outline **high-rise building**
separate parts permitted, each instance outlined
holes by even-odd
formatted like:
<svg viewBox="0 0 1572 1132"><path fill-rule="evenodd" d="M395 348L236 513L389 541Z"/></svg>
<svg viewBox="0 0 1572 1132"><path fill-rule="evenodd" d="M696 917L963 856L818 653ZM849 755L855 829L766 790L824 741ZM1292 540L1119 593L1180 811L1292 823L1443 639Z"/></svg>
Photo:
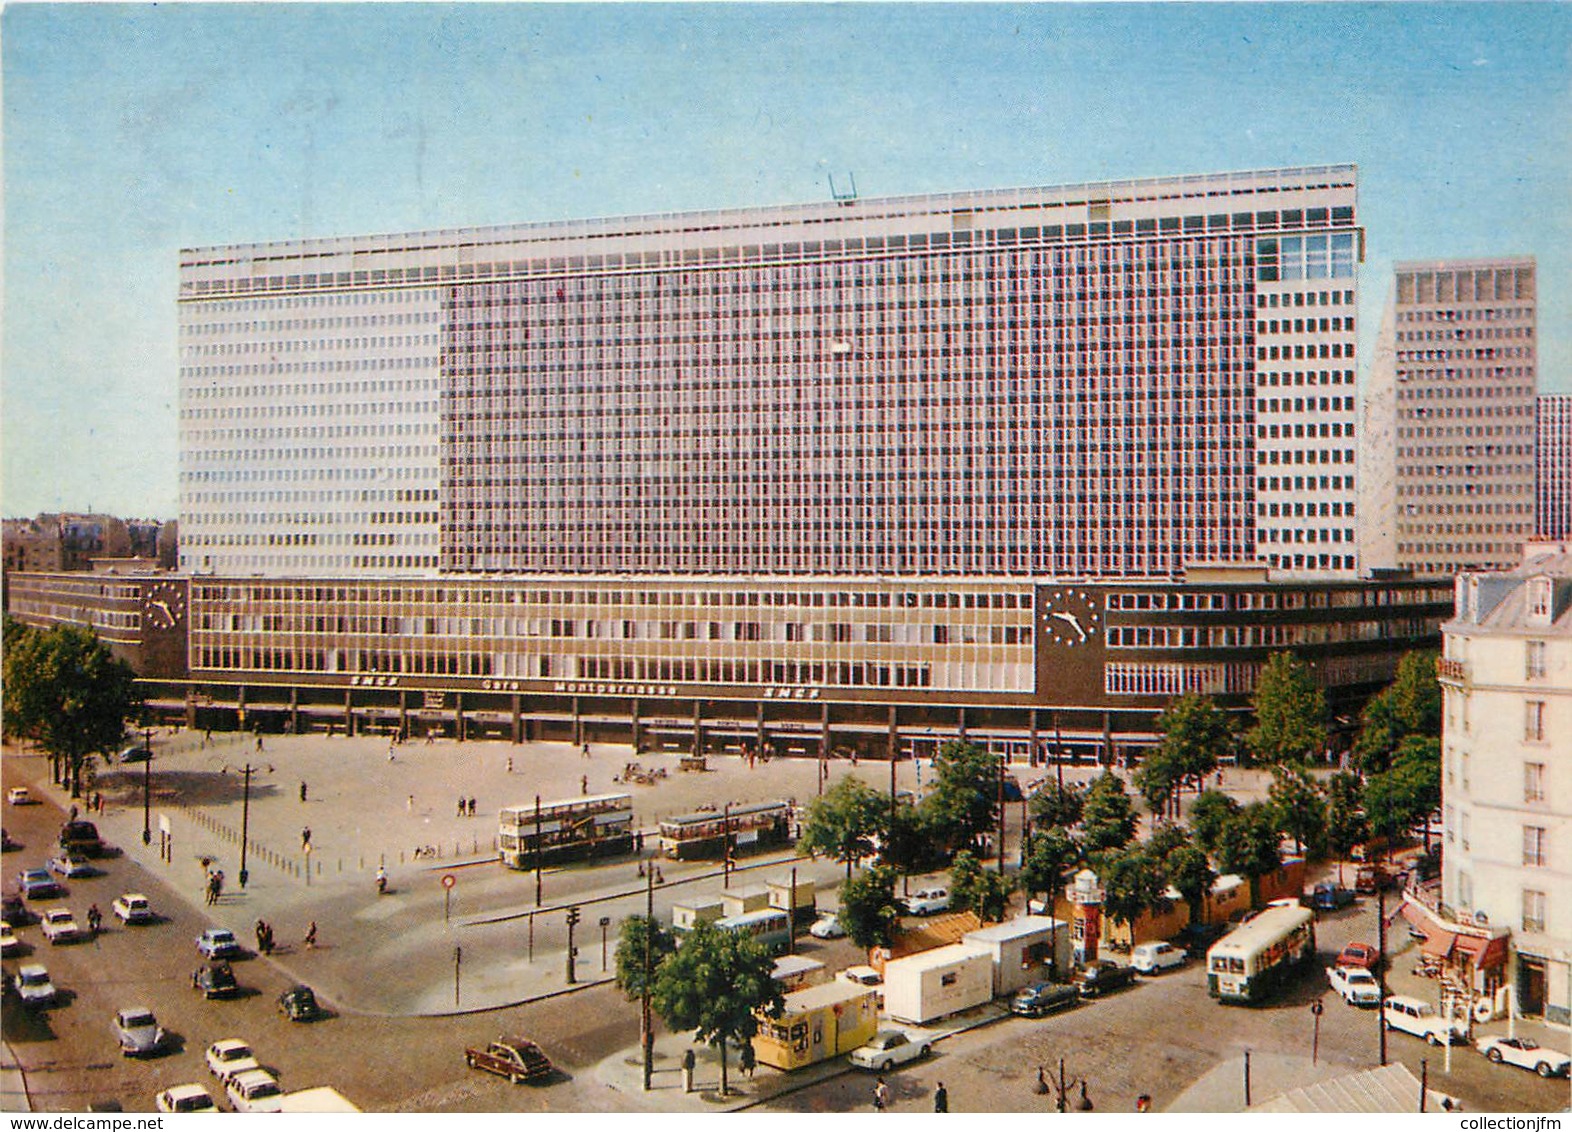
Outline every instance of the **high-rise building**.
<svg viewBox="0 0 1572 1132"><path fill-rule="evenodd" d="M1536 355L1535 263L1530 257L1399 263L1372 370L1366 410L1362 540L1369 566L1406 568L1423 575L1449 575L1470 569L1510 569L1534 531Z"/></svg>
<svg viewBox="0 0 1572 1132"><path fill-rule="evenodd" d="M438 572L1176 577L1188 564L1259 561L1288 573L1355 576L1355 271L1360 255L1353 166L1324 167L207 249L183 253L181 269L181 549L184 568L227 575L429 576Z"/></svg>
<svg viewBox="0 0 1572 1132"><path fill-rule="evenodd" d="M1536 497L1536 534L1543 539L1572 539L1572 394L1540 394L1537 405Z"/></svg>

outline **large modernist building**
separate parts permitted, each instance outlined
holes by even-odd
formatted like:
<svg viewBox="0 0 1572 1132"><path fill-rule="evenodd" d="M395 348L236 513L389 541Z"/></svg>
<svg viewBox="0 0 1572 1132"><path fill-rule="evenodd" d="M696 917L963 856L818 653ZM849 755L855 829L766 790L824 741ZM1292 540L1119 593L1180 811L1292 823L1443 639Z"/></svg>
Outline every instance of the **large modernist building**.
<svg viewBox="0 0 1572 1132"><path fill-rule="evenodd" d="M1531 257L1399 263L1371 374L1365 435L1362 539L1369 567L1394 567L1429 576L1452 576L1464 570L1512 568L1534 531L1537 368L1535 264Z"/></svg>
<svg viewBox="0 0 1572 1132"><path fill-rule="evenodd" d="M1572 538L1572 394L1541 394L1538 399L1536 470L1536 525L1538 537L1550 540Z"/></svg>
<svg viewBox="0 0 1572 1132"><path fill-rule="evenodd" d="M1572 695L1572 555L1564 549L1507 574L1465 574L1457 580L1457 617L1445 625L1445 654L1440 671L1444 695L1443 778L1444 827L1443 882L1435 915L1459 940L1478 942L1475 989L1514 986L1519 1010L1566 1024L1572 992ZM1509 933L1515 954L1510 967L1500 969L1507 952L1488 943Z"/></svg>
<svg viewBox="0 0 1572 1132"><path fill-rule="evenodd" d="M1152 716L1173 692L1195 688L1241 704L1269 652L1292 647L1312 659L1340 703L1383 681L1405 649L1434 643L1451 591L1433 583L1360 581L1355 420L1357 268L1363 254L1351 165L215 248L183 252L180 278L181 578L120 595L164 658L165 705L308 723L319 714L517 734L783 734L810 745L864 732L884 743L966 732L1026 746L1056 725L1061 742L1111 747L1150 740ZM12 604L33 619L57 618L72 600L40 583Z"/></svg>

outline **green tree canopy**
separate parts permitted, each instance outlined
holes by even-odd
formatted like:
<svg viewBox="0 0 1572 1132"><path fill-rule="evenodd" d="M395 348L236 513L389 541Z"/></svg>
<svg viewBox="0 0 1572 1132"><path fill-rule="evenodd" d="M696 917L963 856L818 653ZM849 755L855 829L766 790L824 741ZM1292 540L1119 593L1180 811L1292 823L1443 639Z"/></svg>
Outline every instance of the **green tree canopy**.
<svg viewBox="0 0 1572 1132"><path fill-rule="evenodd" d="M1365 816L1371 831L1385 838L1389 845L1399 839L1415 823L1427 817L1439 805L1441 764L1439 739L1410 735L1400 744L1389 771L1366 777L1363 795Z"/></svg>
<svg viewBox="0 0 1572 1132"><path fill-rule="evenodd" d="M880 854L881 861L907 874L932 871L942 867L948 856L944 848L944 837L933 826L934 816L932 811L903 800L898 803Z"/></svg>
<svg viewBox="0 0 1572 1132"><path fill-rule="evenodd" d="M1043 830L1033 832L1025 862L1020 873L1021 883L1028 893L1037 893L1043 895L1046 914L1052 915L1058 895L1062 893L1069 878L1083 860L1081 847L1074 837L1064 827L1055 825Z"/></svg>
<svg viewBox="0 0 1572 1132"><path fill-rule="evenodd" d="M1306 845L1317 850L1324 842L1327 818L1325 800L1314 779L1301 767L1280 765L1273 768L1274 780L1269 790L1269 801L1278 831L1294 838L1296 852L1303 852Z"/></svg>
<svg viewBox="0 0 1572 1132"><path fill-rule="evenodd" d="M1165 753L1179 781L1189 782L1198 790L1207 776L1216 768L1219 756L1231 752L1236 744L1235 721L1230 713L1218 707L1210 697L1191 692L1183 694L1171 701L1158 720L1156 726L1163 736L1157 749Z"/></svg>
<svg viewBox="0 0 1572 1132"><path fill-rule="evenodd" d="M1395 754L1405 738L1412 736L1440 738L1443 698L1436 672L1437 651L1416 651L1405 655L1400 662L1392 684L1368 702L1361 715L1361 729L1354 745L1354 753L1361 767L1368 773L1379 773L1388 769Z"/></svg>
<svg viewBox="0 0 1572 1132"><path fill-rule="evenodd" d="M853 943L860 948L885 947L891 943L904 908L895 895L897 872L892 868L882 865L862 870L844 881L840 889L840 904L836 917Z"/></svg>
<svg viewBox="0 0 1572 1132"><path fill-rule="evenodd" d="M1181 757L1175 752L1160 746L1146 753L1132 775L1132 781L1155 818L1161 818L1168 815L1185 777L1181 764Z"/></svg>
<svg viewBox="0 0 1572 1132"><path fill-rule="evenodd" d="M1324 751L1328 740L1327 722L1328 712L1325 692L1315 682L1308 668L1287 653L1272 654L1260 673L1253 701L1255 724L1246 734L1246 745L1259 761L1273 764L1299 761Z"/></svg>
<svg viewBox="0 0 1572 1132"><path fill-rule="evenodd" d="M1082 838L1086 852L1091 853L1122 847L1134 836L1137 820L1132 804L1121 779L1111 772L1105 772L1092 782L1085 795L1082 822Z"/></svg>
<svg viewBox="0 0 1572 1132"><path fill-rule="evenodd" d="M1363 810L1363 783L1357 774L1349 771L1340 771L1330 776L1324 785L1327 802L1326 841L1329 850L1338 860L1340 883L1342 861L1347 858L1355 846L1365 842L1369 834Z"/></svg>
<svg viewBox="0 0 1572 1132"><path fill-rule="evenodd" d="M1240 806L1231 796L1219 790L1206 790L1199 794L1190 809L1189 824L1197 844L1209 853L1215 854L1220 843L1222 829L1232 817L1239 812Z"/></svg>
<svg viewBox="0 0 1572 1132"><path fill-rule="evenodd" d="M1073 784L1062 784L1050 780L1032 795L1028 804L1029 813L1034 825L1072 827L1081 822L1084 802L1084 792Z"/></svg>
<svg viewBox="0 0 1572 1132"><path fill-rule="evenodd" d="M119 659L87 628L62 624L48 630L24 633L15 643L7 641L3 662L5 723L10 731L33 738L47 753L66 764L69 789L74 797L79 793L83 761L91 755L112 753L123 740L126 721L140 709L131 668Z"/></svg>
<svg viewBox="0 0 1572 1132"><path fill-rule="evenodd" d="M1120 849L1109 849L1095 858L1094 866L1104 891L1103 910L1113 918L1133 926L1146 911L1163 909L1167 903L1165 894L1168 884L1164 863L1150 854L1143 844Z"/></svg>
<svg viewBox="0 0 1572 1132"><path fill-rule="evenodd" d="M935 782L931 791L923 801L932 829L946 831L949 849L972 844L980 835L994 828L996 823L1001 766L998 758L975 744L962 740L951 740L941 747L934 761Z"/></svg>
<svg viewBox="0 0 1572 1132"><path fill-rule="evenodd" d="M824 854L845 863L848 878L856 861L873 853L875 838L888 832L889 799L853 775L842 779L823 794L809 803L799 842L799 850Z"/></svg>
<svg viewBox="0 0 1572 1132"><path fill-rule="evenodd" d="M1000 872L985 869L974 853L969 850L962 850L956 854L950 869L951 908L957 911L974 910L985 923L1002 921L1014 884Z"/></svg>
<svg viewBox="0 0 1572 1132"><path fill-rule="evenodd" d="M652 990L652 1006L672 1030L693 1030L697 1040L712 1045L720 1052L722 1096L728 1093L727 1043L748 1042L757 1031L757 1012L778 1017L784 1007L782 989L772 976L774 961L766 948L752 937L702 922L685 936L675 952L667 957L658 970Z"/></svg>
<svg viewBox="0 0 1572 1132"><path fill-rule="evenodd" d="M1216 856L1221 868L1247 877L1250 881L1253 904L1259 897L1259 878L1277 869L1281 863L1279 836L1270 806L1265 803L1251 803L1225 822L1221 831Z"/></svg>
<svg viewBox="0 0 1572 1132"><path fill-rule="evenodd" d="M676 948L675 936L657 919L648 919L642 915L632 915L623 919L619 932L615 956L615 983L630 1001L641 999L647 987L653 993L654 977L661 964ZM641 1036L649 1037L643 1030L648 1021L641 1012Z"/></svg>
<svg viewBox="0 0 1572 1132"><path fill-rule="evenodd" d="M1188 905L1191 923L1200 923L1204 918L1211 890L1217 875L1204 851L1196 845L1187 843L1176 847L1167 854L1164 863L1170 882L1180 893Z"/></svg>

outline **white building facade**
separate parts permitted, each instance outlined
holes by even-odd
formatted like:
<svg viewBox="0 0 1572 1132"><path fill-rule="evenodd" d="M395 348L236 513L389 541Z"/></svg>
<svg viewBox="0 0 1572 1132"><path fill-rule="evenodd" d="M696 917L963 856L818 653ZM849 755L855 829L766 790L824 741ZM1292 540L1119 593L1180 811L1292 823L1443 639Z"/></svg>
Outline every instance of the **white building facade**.
<svg viewBox="0 0 1572 1132"><path fill-rule="evenodd" d="M1465 574L1457 578L1456 617L1443 626L1445 649L1439 672L1444 695L1442 911L1463 924L1511 928L1513 952L1505 970L1520 1012L1567 1024L1572 996L1572 555L1562 548L1511 573Z"/></svg>

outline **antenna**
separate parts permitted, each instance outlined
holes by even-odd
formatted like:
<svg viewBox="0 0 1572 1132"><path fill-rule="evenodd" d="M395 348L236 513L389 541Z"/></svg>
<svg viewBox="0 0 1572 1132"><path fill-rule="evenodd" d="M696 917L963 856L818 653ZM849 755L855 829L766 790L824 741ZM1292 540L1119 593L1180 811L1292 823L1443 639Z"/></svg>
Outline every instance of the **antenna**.
<svg viewBox="0 0 1572 1132"><path fill-rule="evenodd" d="M855 203L858 196L853 173L848 172L847 176L850 182L849 190L838 190L836 186L833 173L829 174L829 182L832 199L842 206L849 206Z"/></svg>

